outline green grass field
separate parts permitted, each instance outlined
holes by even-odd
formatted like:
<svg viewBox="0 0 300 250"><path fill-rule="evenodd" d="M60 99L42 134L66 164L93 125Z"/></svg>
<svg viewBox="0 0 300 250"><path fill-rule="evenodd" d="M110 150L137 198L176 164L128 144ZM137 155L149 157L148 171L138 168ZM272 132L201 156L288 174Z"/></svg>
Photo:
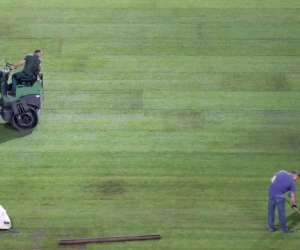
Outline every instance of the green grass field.
<svg viewBox="0 0 300 250"><path fill-rule="evenodd" d="M300 87L299 80L300 48L300 2L295 0L184 0L127 0L63 1L29 0L16 2L2 0L0 20L0 59L15 63L37 48L43 49L43 68L45 91L44 107L38 127L31 134L18 132L0 119L0 148L1 160L0 203L7 211L18 234L0 231L0 249L24 250L53 249L141 249L146 250L167 249L174 250L219 249L254 250L299 249L300 216L287 206L287 223L295 229L295 234L267 233L267 192L272 175L279 170L300 170ZM95 244L72 247L58 246L59 239L136 235L161 234L161 240Z"/></svg>

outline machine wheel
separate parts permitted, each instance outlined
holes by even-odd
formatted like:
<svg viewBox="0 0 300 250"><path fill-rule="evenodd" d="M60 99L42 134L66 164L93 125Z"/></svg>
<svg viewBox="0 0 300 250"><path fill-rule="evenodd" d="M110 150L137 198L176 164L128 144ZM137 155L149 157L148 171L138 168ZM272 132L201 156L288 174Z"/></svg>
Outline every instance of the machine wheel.
<svg viewBox="0 0 300 250"><path fill-rule="evenodd" d="M38 114L34 108L32 107L30 107L29 111L26 113L19 115L15 116L13 113L12 125L17 129L20 131L30 131L34 129L37 126L38 122Z"/></svg>

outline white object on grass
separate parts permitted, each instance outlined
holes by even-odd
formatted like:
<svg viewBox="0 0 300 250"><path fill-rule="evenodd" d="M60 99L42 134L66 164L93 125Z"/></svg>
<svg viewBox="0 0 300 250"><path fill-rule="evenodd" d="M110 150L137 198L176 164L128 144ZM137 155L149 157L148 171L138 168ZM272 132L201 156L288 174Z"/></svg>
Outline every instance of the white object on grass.
<svg viewBox="0 0 300 250"><path fill-rule="evenodd" d="M5 209L0 205L0 229L10 229L11 227L11 223L10 219L7 214Z"/></svg>

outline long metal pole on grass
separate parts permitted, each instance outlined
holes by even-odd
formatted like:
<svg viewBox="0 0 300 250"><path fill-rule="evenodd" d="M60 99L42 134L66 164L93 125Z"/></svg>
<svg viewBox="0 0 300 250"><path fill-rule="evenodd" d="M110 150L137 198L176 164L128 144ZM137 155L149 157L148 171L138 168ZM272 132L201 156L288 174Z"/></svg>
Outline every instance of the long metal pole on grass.
<svg viewBox="0 0 300 250"><path fill-rule="evenodd" d="M159 239L162 237L159 235L138 235L136 236L122 236L114 237L94 238L88 238L68 239L64 239L59 241L59 244L62 245L83 244L92 243L117 242L127 241L146 240L150 240Z"/></svg>

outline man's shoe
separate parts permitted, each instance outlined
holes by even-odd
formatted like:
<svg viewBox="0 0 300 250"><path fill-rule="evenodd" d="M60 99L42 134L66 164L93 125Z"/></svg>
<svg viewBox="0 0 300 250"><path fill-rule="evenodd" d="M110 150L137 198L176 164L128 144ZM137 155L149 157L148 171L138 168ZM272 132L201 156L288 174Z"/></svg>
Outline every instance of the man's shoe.
<svg viewBox="0 0 300 250"><path fill-rule="evenodd" d="M15 91L8 91L8 95L15 95Z"/></svg>
<svg viewBox="0 0 300 250"><path fill-rule="evenodd" d="M280 231L283 233L294 233L294 230L292 229L287 228L288 229L284 230Z"/></svg>
<svg viewBox="0 0 300 250"><path fill-rule="evenodd" d="M273 232L278 230L279 229L275 226L271 227L273 228L269 228L269 232Z"/></svg>

